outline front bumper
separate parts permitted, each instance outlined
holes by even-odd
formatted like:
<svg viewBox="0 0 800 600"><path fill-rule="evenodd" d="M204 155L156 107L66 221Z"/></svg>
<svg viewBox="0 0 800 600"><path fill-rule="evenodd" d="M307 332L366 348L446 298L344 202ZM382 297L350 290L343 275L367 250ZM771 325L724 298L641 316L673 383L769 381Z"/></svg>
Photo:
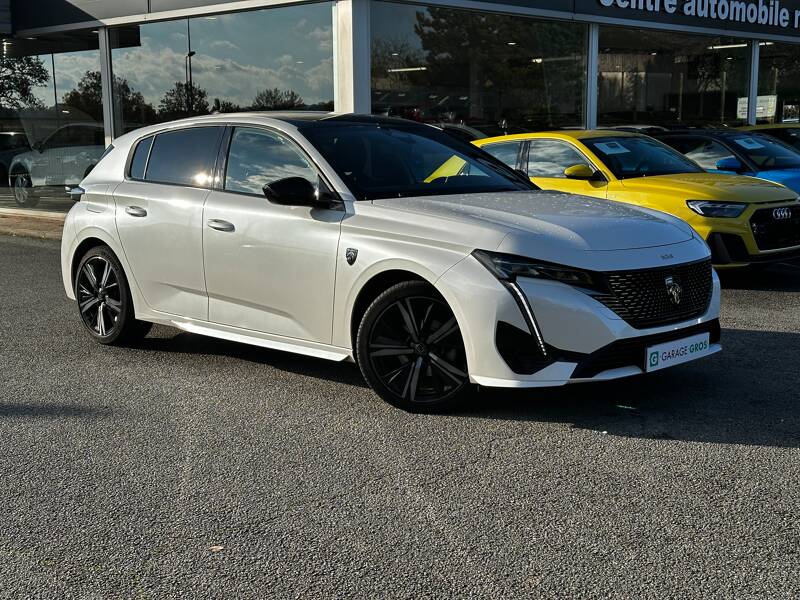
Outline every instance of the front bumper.
<svg viewBox="0 0 800 600"><path fill-rule="evenodd" d="M521 278L517 282L532 312L547 354L545 361L537 351L538 336L528 334L529 328L520 306L508 289L471 256L448 271L436 284L455 313L462 331L471 382L490 387L546 387L578 382L614 379L643 373L646 346L691 336L700 331L709 333L713 352L719 350L719 324L720 286L718 277L713 274L713 292L709 307L703 315L680 323L644 329L636 329L587 293L559 282ZM517 347L518 351L512 355L508 349Z"/></svg>
<svg viewBox="0 0 800 600"><path fill-rule="evenodd" d="M712 260L715 265L728 267L759 263L777 262L800 257L800 203L795 201L765 204L753 204L737 219L708 218L693 214L688 220L698 233L707 241L712 253ZM782 219L772 219L772 212L777 209L788 209L791 217Z"/></svg>

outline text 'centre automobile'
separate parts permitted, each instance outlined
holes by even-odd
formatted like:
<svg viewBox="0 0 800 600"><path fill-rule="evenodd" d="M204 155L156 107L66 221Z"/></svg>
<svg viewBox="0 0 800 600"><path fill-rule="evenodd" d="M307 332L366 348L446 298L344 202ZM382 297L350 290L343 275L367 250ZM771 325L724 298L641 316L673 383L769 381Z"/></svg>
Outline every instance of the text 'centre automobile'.
<svg viewBox="0 0 800 600"><path fill-rule="evenodd" d="M482 151L429 126L388 118L314 113L212 115L143 128L119 138L81 184L80 199L67 216L62 243L62 274L68 297L75 299L85 328L100 344L124 343L145 335L153 322L200 334L338 361L356 360L367 382L388 402L409 410L431 410L454 404L472 385L521 388L613 379L658 370L719 351L719 285L706 244L685 222L656 211L607 200L541 190L522 175Z"/></svg>

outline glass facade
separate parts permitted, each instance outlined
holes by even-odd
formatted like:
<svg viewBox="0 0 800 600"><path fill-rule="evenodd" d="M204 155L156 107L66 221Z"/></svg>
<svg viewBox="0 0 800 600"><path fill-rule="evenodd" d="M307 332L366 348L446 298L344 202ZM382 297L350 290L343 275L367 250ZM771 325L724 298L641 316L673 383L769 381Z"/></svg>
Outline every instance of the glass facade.
<svg viewBox="0 0 800 600"><path fill-rule="evenodd" d="M452 123L474 133L493 135L583 124L587 25L444 8L373 2L371 10L371 100L373 113L399 116L429 123Z"/></svg>
<svg viewBox="0 0 800 600"><path fill-rule="evenodd" d="M0 193L0 206L48 209L60 208L65 198L64 189L78 184L104 150L100 65L97 31L87 30L34 39L4 40L0 60L0 185L6 190Z"/></svg>
<svg viewBox="0 0 800 600"><path fill-rule="evenodd" d="M758 88L758 99L756 116L759 123L800 123L800 45L782 43L760 42L760 49Z"/></svg>
<svg viewBox="0 0 800 600"><path fill-rule="evenodd" d="M617 27L601 27L599 39L598 125L610 126L648 125L652 126L741 125L746 121L749 71L749 46L747 40Z"/></svg>
<svg viewBox="0 0 800 600"><path fill-rule="evenodd" d="M372 0L370 4L370 89L360 88L359 57L341 55L339 110L346 110L355 95L358 106L370 105L372 112L438 124L462 139L587 125L633 127L739 126L747 123L750 75L757 76L756 121L761 124L783 124L773 133L800 148L800 44L603 25L447 7ZM3 40L0 61L0 188L0 206L66 210L71 206L64 190L77 184L99 159L108 138L147 125L198 114L254 110L334 110L335 0L159 21L108 27L111 82L102 83L99 45L104 29L87 29L36 37L19 37ZM597 98L586 99L590 26L598 34ZM759 43L759 64L750 69L751 45ZM104 123L104 106L112 118L114 123ZM596 100L597 114L584 114ZM112 89L111 98L103 98L103 87ZM496 151L514 152L513 145Z"/></svg>
<svg viewBox="0 0 800 600"><path fill-rule="evenodd" d="M120 134L145 125L214 111L225 112L286 109L333 110L333 94L332 3L318 3L119 27L110 30L114 82L115 132Z"/></svg>

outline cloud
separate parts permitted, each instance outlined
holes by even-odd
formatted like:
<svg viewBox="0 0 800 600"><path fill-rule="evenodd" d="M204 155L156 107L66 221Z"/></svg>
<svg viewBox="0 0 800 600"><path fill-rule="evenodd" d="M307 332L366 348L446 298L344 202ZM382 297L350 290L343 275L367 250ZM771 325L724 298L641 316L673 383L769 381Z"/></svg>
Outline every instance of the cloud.
<svg viewBox="0 0 800 600"><path fill-rule="evenodd" d="M283 55L273 62L273 66L243 64L229 58L220 58L197 54L193 60L193 78L196 85L206 90L210 101L216 98L229 101L245 106L250 104L257 93L265 88L293 89L310 104L333 99L332 59L326 58L321 61L298 64L295 58L288 54ZM114 57L113 69L116 75L127 79L133 88L142 92L147 101L157 106L166 91L172 87L176 81L184 81L184 55L169 48L162 48L156 51L147 51L141 48L135 48Z"/></svg>
<svg viewBox="0 0 800 600"><path fill-rule="evenodd" d="M307 33L308 37L318 42L317 47L319 51L328 52L332 51L332 29L329 25L325 27L316 27Z"/></svg>
<svg viewBox="0 0 800 600"><path fill-rule="evenodd" d="M209 46L216 49L218 48L222 49L235 50L239 50L239 46L229 41L225 40L217 40L210 43Z"/></svg>

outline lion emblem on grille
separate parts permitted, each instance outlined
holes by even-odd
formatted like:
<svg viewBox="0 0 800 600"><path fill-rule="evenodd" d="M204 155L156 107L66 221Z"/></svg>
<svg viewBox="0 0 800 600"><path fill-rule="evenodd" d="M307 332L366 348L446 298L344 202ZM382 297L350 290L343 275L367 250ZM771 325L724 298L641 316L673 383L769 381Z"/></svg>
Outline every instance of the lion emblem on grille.
<svg viewBox="0 0 800 600"><path fill-rule="evenodd" d="M672 277L665 277L665 283L667 294L670 300L674 305L678 305L681 303L683 290L681 285Z"/></svg>

